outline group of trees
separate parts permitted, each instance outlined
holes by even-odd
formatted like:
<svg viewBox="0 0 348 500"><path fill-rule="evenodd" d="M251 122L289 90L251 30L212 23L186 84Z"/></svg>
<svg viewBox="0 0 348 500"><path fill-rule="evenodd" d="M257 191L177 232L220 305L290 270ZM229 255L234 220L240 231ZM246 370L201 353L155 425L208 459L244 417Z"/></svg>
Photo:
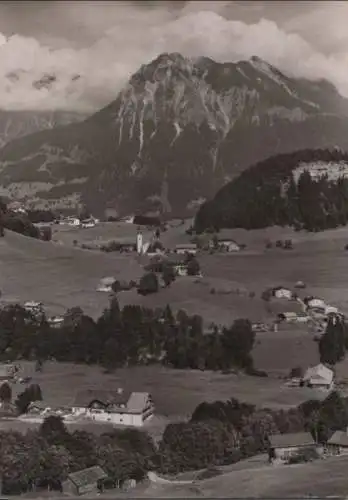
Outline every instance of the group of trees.
<svg viewBox="0 0 348 500"><path fill-rule="evenodd" d="M48 223L53 215L50 211L29 211L27 214L17 213L8 209L6 203L0 199L0 237L4 237L4 229L6 229L22 234L26 236L44 240L45 241L50 241L52 237L52 231L50 227L39 229L33 224L36 222L41 222L44 213Z"/></svg>
<svg viewBox="0 0 348 500"><path fill-rule="evenodd" d="M325 332L319 339L319 344L320 362L334 365L343 359L347 348L348 348L348 333L345 321L340 315L333 315L329 318Z"/></svg>
<svg viewBox="0 0 348 500"><path fill-rule="evenodd" d="M329 181L327 175L315 180L309 173L305 171L296 182L292 173L300 163L327 163L331 162L348 164L348 154L337 150L305 150L282 155L274 156L251 167L221 189L213 199L202 205L195 219L194 228L198 233L210 228L227 228L239 227L248 229L261 228L275 225L286 226L292 226L296 229L304 229L310 231L318 231L347 224L348 218L348 179L343 177L335 181Z"/></svg>
<svg viewBox="0 0 348 500"><path fill-rule="evenodd" d="M16 432L0 432L0 465L3 475L3 492L7 494L28 491L41 487L59 488L69 473L100 464L114 485L130 478L141 480L148 470L156 470L162 473L175 473L232 463L267 450L270 434L310 431L317 442L325 443L334 431L344 429L348 424L348 400L334 391L323 401L311 400L289 410L272 410L241 402L233 397L227 401L203 402L196 407L189 421L167 424L160 441L156 444L145 431L135 429L111 430L98 436L84 431L69 432L59 416L48 416L39 428L24 435Z"/></svg>
<svg viewBox="0 0 348 500"><path fill-rule="evenodd" d="M131 478L141 480L148 469L153 467L155 452L155 445L147 434L140 431L128 429L120 431L112 430L99 436L80 430L69 432L60 417L50 416L45 419L39 429L22 434L14 431L6 432L0 432L0 468L2 472L3 494L18 494L42 488L61 490L63 481L67 478L68 474L96 465L100 465L108 475L112 486Z"/></svg>
<svg viewBox="0 0 348 500"><path fill-rule="evenodd" d="M202 318L198 315L190 316L181 310L174 316L169 306L164 309L152 309L130 305L120 308L117 299L113 297L109 306L96 321L86 315L78 308L68 310L60 327L51 327L44 317L34 318L19 305L8 306L0 310L0 359L35 359L44 360L52 358L62 361L99 364L108 368L115 368L121 366L159 362L178 368L195 368L217 370L226 370L234 367L251 369L252 365L251 351L253 347L255 336L250 322L245 319L238 319L229 327L224 327L221 332L216 329L208 333L204 331Z"/></svg>

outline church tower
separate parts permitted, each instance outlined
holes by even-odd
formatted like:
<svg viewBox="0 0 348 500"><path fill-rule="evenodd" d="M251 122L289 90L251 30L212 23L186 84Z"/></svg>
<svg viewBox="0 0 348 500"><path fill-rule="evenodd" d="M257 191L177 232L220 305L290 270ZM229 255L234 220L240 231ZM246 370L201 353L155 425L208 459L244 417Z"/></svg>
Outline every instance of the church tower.
<svg viewBox="0 0 348 500"><path fill-rule="evenodd" d="M137 233L136 244L137 252L139 255L142 254L143 246L143 236L141 231L139 229Z"/></svg>

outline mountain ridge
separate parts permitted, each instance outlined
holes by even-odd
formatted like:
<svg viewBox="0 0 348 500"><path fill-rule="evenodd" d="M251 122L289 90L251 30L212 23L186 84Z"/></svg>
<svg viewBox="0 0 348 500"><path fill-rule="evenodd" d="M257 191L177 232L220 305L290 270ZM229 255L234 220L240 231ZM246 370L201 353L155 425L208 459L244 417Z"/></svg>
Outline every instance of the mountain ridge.
<svg viewBox="0 0 348 500"><path fill-rule="evenodd" d="M119 213L152 211L178 213L188 213L249 165L277 153L285 153L300 149L337 146L347 149L348 102L327 82L291 78L256 56L247 61L235 63L218 63L206 57L191 59L174 52L160 55L134 73L114 101L82 122L30 135L11 142L0 150L0 183L3 193L7 192L33 204L45 203L55 207L61 203L76 205L82 201L98 212L107 206L115 207Z"/></svg>

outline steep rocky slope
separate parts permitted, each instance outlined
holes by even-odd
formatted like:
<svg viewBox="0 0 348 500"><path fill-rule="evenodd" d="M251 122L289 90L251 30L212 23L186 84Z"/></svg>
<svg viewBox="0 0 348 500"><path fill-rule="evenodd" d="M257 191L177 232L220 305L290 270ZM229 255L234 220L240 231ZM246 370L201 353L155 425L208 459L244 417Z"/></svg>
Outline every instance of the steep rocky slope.
<svg viewBox="0 0 348 500"><path fill-rule="evenodd" d="M34 203L47 199L50 203L75 204L81 199L99 212L108 205L115 207L121 213L138 210L159 210L182 214L212 195L223 185L248 166L271 155L300 149L337 146L348 149L348 101L340 96L332 85L325 81L313 82L301 79L290 78L257 57L237 63L219 64L207 58L187 59L178 54L163 54L138 70L112 103L83 122L41 132L13 141L0 150L0 182L6 192L18 197L27 197Z"/></svg>

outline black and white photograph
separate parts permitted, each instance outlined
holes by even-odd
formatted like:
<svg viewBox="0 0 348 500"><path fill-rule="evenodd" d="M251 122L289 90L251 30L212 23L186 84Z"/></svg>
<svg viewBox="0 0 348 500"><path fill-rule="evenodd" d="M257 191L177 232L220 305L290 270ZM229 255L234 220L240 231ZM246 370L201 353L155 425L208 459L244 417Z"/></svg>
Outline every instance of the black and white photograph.
<svg viewBox="0 0 348 500"><path fill-rule="evenodd" d="M0 2L0 497L7 500L41 499L224 498L261 499L348 498L348 1L272 0L231 1L14 0Z"/></svg>

